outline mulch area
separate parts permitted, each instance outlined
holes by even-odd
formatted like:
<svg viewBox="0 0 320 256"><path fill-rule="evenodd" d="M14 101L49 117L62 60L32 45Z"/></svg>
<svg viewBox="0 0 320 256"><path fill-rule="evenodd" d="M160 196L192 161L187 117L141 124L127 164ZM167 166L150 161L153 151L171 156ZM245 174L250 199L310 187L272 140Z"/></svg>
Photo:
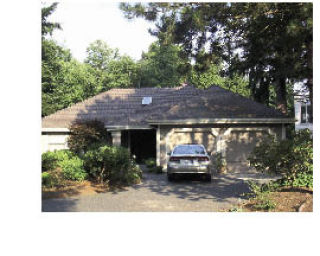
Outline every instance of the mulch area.
<svg viewBox="0 0 320 256"><path fill-rule="evenodd" d="M66 182L63 186L59 186L51 188L42 188L42 199L58 198L62 198L73 197L83 195L90 195L99 193L103 193L108 191L111 189L106 185L102 185L101 183L97 183L90 181L85 180L87 181L80 182L74 181L70 181Z"/></svg>
<svg viewBox="0 0 320 256"><path fill-rule="evenodd" d="M269 211L274 212L313 212L313 191L307 188L283 188L279 191L270 193L270 198L276 205L275 209ZM244 211L254 212L259 211L254 208L255 200L251 199L246 203L241 206Z"/></svg>

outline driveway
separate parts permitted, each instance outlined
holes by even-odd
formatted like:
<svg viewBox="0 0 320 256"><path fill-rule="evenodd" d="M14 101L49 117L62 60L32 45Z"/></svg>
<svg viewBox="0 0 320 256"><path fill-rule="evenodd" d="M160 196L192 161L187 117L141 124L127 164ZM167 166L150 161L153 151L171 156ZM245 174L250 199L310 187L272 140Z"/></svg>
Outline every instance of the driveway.
<svg viewBox="0 0 320 256"><path fill-rule="evenodd" d="M219 211L230 208L245 198L241 194L248 191L248 187L243 179L227 174L214 177L211 183L206 182L193 178L186 178L173 182L168 182L165 174L156 174L144 173L142 184L132 186L121 190L110 192L91 195L85 195L71 198L55 199L47 199L42 201L42 211L47 212L63 212L67 211L74 212L148 212L176 211L179 212L183 211L190 212L206 212Z"/></svg>

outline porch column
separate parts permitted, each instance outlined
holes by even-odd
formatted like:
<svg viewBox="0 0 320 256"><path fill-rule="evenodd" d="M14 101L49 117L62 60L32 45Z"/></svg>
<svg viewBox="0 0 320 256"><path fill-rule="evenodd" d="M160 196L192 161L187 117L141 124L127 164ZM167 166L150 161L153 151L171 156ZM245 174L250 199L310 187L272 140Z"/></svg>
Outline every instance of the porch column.
<svg viewBox="0 0 320 256"><path fill-rule="evenodd" d="M111 131L112 141L112 145L115 146L121 146L121 131Z"/></svg>
<svg viewBox="0 0 320 256"><path fill-rule="evenodd" d="M286 138L286 128L284 124L282 124L281 140L285 140Z"/></svg>
<svg viewBox="0 0 320 256"><path fill-rule="evenodd" d="M128 150L131 155L131 133L129 129L128 131Z"/></svg>
<svg viewBox="0 0 320 256"><path fill-rule="evenodd" d="M160 166L160 126L158 125L156 132L156 165L159 166Z"/></svg>
<svg viewBox="0 0 320 256"><path fill-rule="evenodd" d="M223 135L218 135L217 138L217 152L220 152L221 153L223 158L227 157L226 156L226 149L225 136Z"/></svg>

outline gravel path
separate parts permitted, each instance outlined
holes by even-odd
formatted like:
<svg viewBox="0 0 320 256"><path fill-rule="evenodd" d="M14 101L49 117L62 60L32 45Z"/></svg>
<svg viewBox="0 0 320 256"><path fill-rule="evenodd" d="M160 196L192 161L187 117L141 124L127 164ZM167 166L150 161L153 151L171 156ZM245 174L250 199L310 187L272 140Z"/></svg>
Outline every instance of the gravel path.
<svg viewBox="0 0 320 256"><path fill-rule="evenodd" d="M248 187L243 180L237 178L229 175L223 175L213 178L211 183L206 182L192 178L185 179L173 182L168 182L165 174L156 174L144 173L144 178L142 184L132 186L118 191L61 199L51 199L43 200L42 205L42 211L47 212L102 212L161 212L163 211L168 212L175 211L179 212L183 211L192 212L208 212L228 209L244 198L240 195L244 192L248 192Z"/></svg>

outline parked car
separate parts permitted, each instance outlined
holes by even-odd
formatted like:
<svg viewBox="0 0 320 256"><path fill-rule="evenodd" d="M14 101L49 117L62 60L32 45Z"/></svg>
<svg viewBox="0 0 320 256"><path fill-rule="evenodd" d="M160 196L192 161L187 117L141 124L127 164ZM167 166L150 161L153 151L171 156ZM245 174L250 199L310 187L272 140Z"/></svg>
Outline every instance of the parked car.
<svg viewBox="0 0 320 256"><path fill-rule="evenodd" d="M170 156L168 161L167 168L167 176L169 181L172 181L174 177L178 174L196 174L203 175L207 181L211 181L212 177L212 165L210 157L206 150L204 146L199 144L184 144L182 145L178 145L174 148L172 152L167 154Z"/></svg>

